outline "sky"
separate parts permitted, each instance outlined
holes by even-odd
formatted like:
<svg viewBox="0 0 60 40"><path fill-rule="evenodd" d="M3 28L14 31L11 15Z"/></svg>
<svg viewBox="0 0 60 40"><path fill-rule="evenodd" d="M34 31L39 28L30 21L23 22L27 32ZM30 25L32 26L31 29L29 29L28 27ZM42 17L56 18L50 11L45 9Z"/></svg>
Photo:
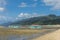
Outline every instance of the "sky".
<svg viewBox="0 0 60 40"><path fill-rule="evenodd" d="M20 20L24 18L29 18L34 17L47 15L52 14L60 15L60 0L0 0L0 23L1 23L9 21L19 20L20 18Z"/></svg>

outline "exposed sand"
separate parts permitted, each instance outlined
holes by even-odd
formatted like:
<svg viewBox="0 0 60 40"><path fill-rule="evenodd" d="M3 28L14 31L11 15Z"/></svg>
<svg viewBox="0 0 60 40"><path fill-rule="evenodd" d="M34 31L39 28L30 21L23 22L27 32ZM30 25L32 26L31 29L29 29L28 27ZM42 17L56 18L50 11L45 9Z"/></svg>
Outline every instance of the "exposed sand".
<svg viewBox="0 0 60 40"><path fill-rule="evenodd" d="M37 33L47 31L45 30L37 30L29 29L31 30L27 29L22 29L24 30L20 29L8 29L0 28L0 35L4 36L11 35L9 34L14 35L28 35Z"/></svg>
<svg viewBox="0 0 60 40"><path fill-rule="evenodd" d="M58 30L54 31L56 32L49 33L47 34L34 39L32 40L60 40L60 29Z"/></svg>

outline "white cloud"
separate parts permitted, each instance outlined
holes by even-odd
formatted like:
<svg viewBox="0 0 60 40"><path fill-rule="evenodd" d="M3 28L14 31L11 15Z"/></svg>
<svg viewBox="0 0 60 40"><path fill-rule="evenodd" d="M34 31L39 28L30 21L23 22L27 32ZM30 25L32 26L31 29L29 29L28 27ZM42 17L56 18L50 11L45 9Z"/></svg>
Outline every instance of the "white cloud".
<svg viewBox="0 0 60 40"><path fill-rule="evenodd" d="M7 4L6 0L0 0L0 12L5 10L5 7Z"/></svg>
<svg viewBox="0 0 60 40"><path fill-rule="evenodd" d="M0 21L7 21L7 17L2 15L0 15Z"/></svg>
<svg viewBox="0 0 60 40"><path fill-rule="evenodd" d="M22 18L20 17L25 18L29 18L31 15L27 13L21 13L17 16L19 17Z"/></svg>
<svg viewBox="0 0 60 40"><path fill-rule="evenodd" d="M60 0L43 0L43 2L44 2L46 6L52 6L53 11L54 9L57 10L55 9L60 9Z"/></svg>
<svg viewBox="0 0 60 40"><path fill-rule="evenodd" d="M0 15L0 21L3 22L14 21L12 19L14 18L12 17L7 16L3 15Z"/></svg>
<svg viewBox="0 0 60 40"><path fill-rule="evenodd" d="M27 13L20 13L17 17L16 19L18 20L19 19L20 20L28 18L31 18L33 16L31 14Z"/></svg>
<svg viewBox="0 0 60 40"><path fill-rule="evenodd" d="M4 11L5 9L6 8L0 7L0 12Z"/></svg>
<svg viewBox="0 0 60 40"><path fill-rule="evenodd" d="M28 4L24 2L23 2L17 7L36 7L37 5L37 3L29 4Z"/></svg>
<svg viewBox="0 0 60 40"><path fill-rule="evenodd" d="M13 17L6 16L4 15L0 15L0 24L8 22L14 22L15 21Z"/></svg>
<svg viewBox="0 0 60 40"><path fill-rule="evenodd" d="M21 19L32 18L33 17L44 16L44 15L36 13L31 13L33 14L27 13L20 13L17 17L16 19Z"/></svg>
<svg viewBox="0 0 60 40"><path fill-rule="evenodd" d="M27 4L24 2L23 2L18 6L21 7L27 7Z"/></svg>

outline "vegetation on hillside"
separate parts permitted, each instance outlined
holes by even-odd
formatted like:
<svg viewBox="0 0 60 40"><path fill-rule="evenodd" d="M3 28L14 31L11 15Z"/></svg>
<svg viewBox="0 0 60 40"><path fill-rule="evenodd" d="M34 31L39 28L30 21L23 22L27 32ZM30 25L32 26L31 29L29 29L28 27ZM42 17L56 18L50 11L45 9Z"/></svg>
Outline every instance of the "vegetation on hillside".
<svg viewBox="0 0 60 40"><path fill-rule="evenodd" d="M25 19L21 21L17 21L11 24L12 25L30 25L34 24L41 25L49 25L60 24L60 16L57 16L53 14L51 14L47 16L42 16L36 17Z"/></svg>

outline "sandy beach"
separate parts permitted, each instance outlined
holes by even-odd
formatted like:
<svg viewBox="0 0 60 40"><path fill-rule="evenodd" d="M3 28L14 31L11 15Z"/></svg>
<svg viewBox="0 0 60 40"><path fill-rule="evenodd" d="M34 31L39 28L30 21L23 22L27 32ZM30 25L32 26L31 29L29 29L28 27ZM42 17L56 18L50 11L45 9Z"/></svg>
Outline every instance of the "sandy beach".
<svg viewBox="0 0 60 40"><path fill-rule="evenodd" d="M51 32L56 31L56 29L47 29L35 30L29 29L31 30L25 29L26 30L16 29L7 29L1 28L0 31L0 40L33 40L31 39L36 40L33 38L36 38L40 36L42 36Z"/></svg>
<svg viewBox="0 0 60 40"><path fill-rule="evenodd" d="M57 30L51 33L49 33L45 35L38 37L32 40L60 40L60 29L58 30Z"/></svg>

